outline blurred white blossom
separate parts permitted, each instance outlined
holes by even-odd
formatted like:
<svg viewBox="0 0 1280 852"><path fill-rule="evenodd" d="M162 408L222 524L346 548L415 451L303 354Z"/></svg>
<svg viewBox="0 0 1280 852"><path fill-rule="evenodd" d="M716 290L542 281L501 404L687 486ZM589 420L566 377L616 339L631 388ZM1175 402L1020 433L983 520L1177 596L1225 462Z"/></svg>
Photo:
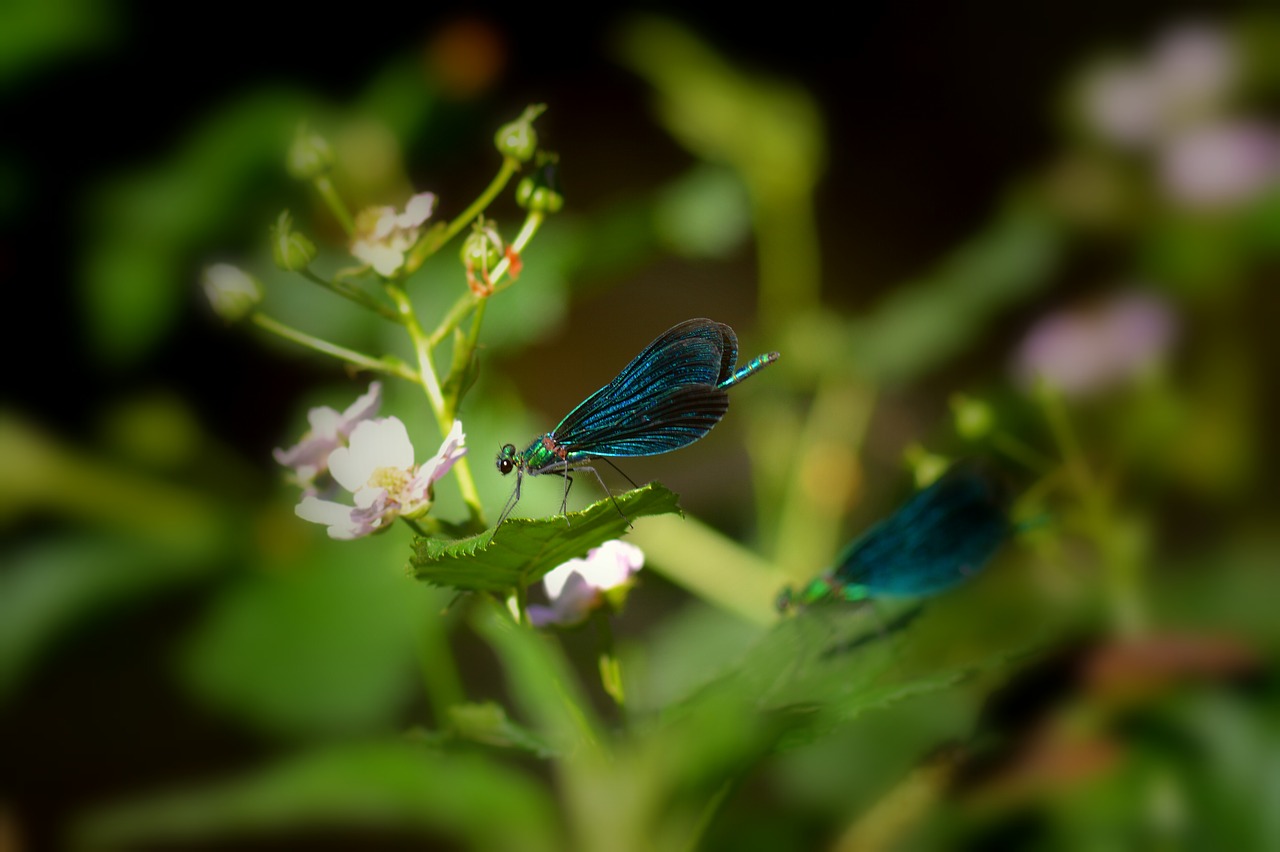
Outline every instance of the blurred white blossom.
<svg viewBox="0 0 1280 852"><path fill-rule="evenodd" d="M368 208L360 213L357 219L357 233L351 247L351 253L384 277L391 277L403 267L406 253L419 239L422 224L432 215L436 202L436 195L428 192L414 195L407 203L403 213L391 207Z"/></svg>
<svg viewBox="0 0 1280 852"><path fill-rule="evenodd" d="M1280 178L1280 131L1259 122L1234 121L1209 125L1188 130L1172 138L1162 147L1160 163L1161 184L1172 199L1188 207L1208 208L1233 205L1250 200L1274 186Z"/></svg>
<svg viewBox="0 0 1280 852"><path fill-rule="evenodd" d="M607 592L625 586L644 563L644 554L638 547L620 540L611 540L589 551L585 559L577 558L567 561L551 571L543 579L544 587L551 602L551 607L532 605L527 608L530 619L535 626L559 625L566 626L581 622L596 608L602 605Z"/></svg>
<svg viewBox="0 0 1280 852"><path fill-rule="evenodd" d="M239 267L224 262L205 267L202 278L202 284L208 299L215 312L226 321L234 322L244 318L261 302L263 296L261 287L255 279Z"/></svg>
<svg viewBox="0 0 1280 852"><path fill-rule="evenodd" d="M1086 77L1082 91L1082 109L1086 120L1098 135L1121 147L1136 147L1156 144L1182 128L1192 125L1216 114L1224 107L1238 81L1240 63L1236 47L1224 32L1207 24L1186 23L1171 28L1159 37L1147 56L1134 60L1111 62L1096 69Z"/></svg>
<svg viewBox="0 0 1280 852"><path fill-rule="evenodd" d="M1149 368L1166 354L1176 335L1176 322L1172 309L1165 301L1151 294L1127 293L1114 296L1091 308L1056 312L1043 318L1031 328L1017 351L1014 367L1016 378L1028 388L1041 379L1067 395L1083 395L1116 386Z"/></svg>

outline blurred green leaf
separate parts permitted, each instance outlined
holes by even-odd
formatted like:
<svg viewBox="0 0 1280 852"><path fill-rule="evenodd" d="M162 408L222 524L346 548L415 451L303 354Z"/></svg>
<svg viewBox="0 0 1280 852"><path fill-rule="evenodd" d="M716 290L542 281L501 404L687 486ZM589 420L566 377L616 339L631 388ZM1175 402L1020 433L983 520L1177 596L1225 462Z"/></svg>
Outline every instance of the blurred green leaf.
<svg viewBox="0 0 1280 852"><path fill-rule="evenodd" d="M0 574L0 704L11 695L42 653L54 640L103 610L188 582L208 572L208 562L203 558L183 557L156 545L114 537L82 535L73 539L43 542L3 556L4 570Z"/></svg>
<svg viewBox="0 0 1280 852"><path fill-rule="evenodd" d="M260 729L283 736L309 736L391 728L415 689L416 621L433 607L431 593L391 569L401 545L392 534L339 545L329 542L301 555L296 564L269 566L270 572L247 574L221 594L195 632L183 657L183 673L191 689L210 706L235 715Z"/></svg>
<svg viewBox="0 0 1280 852"><path fill-rule="evenodd" d="M542 851L563 849L554 821L554 806L541 784L479 756L446 755L406 742L375 742L332 748L296 757L241 777L141 799L92 812L75 824L73 836L77 848L166 847L203 842L235 843L254 838L279 840L281 832L298 831L310 836L322 829L366 830L374 832L417 833L436 840L442 835L459 840L468 848Z"/></svg>
<svg viewBox="0 0 1280 852"><path fill-rule="evenodd" d="M543 758L552 756L554 750L544 739L511 721L502 706L493 702L457 704L449 708L449 719L452 732L460 738L492 746L523 749Z"/></svg>
<svg viewBox="0 0 1280 852"><path fill-rule="evenodd" d="M788 579L755 551L732 540L696 518L660 517L648 522L633 533L633 540L645 553L649 567L708 602L758 625L771 625L778 619L774 599Z"/></svg>
<svg viewBox="0 0 1280 852"><path fill-rule="evenodd" d="M688 150L710 163L727 165L739 174L751 200L760 264L759 312L764 321L780 328L796 315L818 308L821 279L813 194L826 163L826 132L821 110L815 98L801 86L782 79L743 70L689 30L667 18L638 16L622 28L617 48L623 62L657 90L656 109L665 128Z"/></svg>
<svg viewBox="0 0 1280 852"><path fill-rule="evenodd" d="M416 538L410 562L417 577L435 585L469 591L508 592L517 588L527 588L560 564L625 533L632 519L644 516L680 512L677 495L655 482L614 497L598 501L581 511L540 519L510 518L495 532L493 527L475 536L455 541L435 538Z"/></svg>
<svg viewBox="0 0 1280 852"><path fill-rule="evenodd" d="M658 108L664 125L683 145L707 161L731 164L755 191L764 194L807 195L825 166L825 137L820 110L812 96L801 87L778 79L743 72L687 29L667 18L638 16L622 30L618 46L621 59L659 91Z"/></svg>
<svg viewBox="0 0 1280 852"><path fill-rule="evenodd" d="M695 600L668 616L645 635L644 642L627 642L619 651L624 676L629 710L634 713L654 712L685 699L743 659L744 652L764 635L765 627ZM648 562L650 555L647 548L643 548ZM688 653L693 648L698 650L697 654Z"/></svg>
<svg viewBox="0 0 1280 852"><path fill-rule="evenodd" d="M0 471L0 520L8 521L44 511L97 525L179 553L204 557L221 549L228 540L229 527L239 528L243 524L230 507L192 488L177 487L160 478L141 475L130 468L106 462L67 444L11 411L0 410Z"/></svg>
<svg viewBox="0 0 1280 852"><path fill-rule="evenodd" d="M491 601L482 601L476 606L472 620L475 628L497 655L504 669L508 688L533 727L548 740L555 751L570 760L597 754L602 747L600 725L559 646L551 636L516 624Z"/></svg>
<svg viewBox="0 0 1280 852"><path fill-rule="evenodd" d="M1185 295L1216 298L1231 289L1226 285L1239 284L1247 262L1243 247L1239 220L1235 217L1216 218L1169 212L1151 222L1144 242L1138 246L1140 262L1146 275Z"/></svg>
<svg viewBox="0 0 1280 852"><path fill-rule="evenodd" d="M1280 728L1277 724L1277 704L1275 695L1252 701L1219 689L1202 689L1180 701L1170 702L1168 721L1190 738L1194 746L1183 752L1182 780L1190 803L1188 823L1206 831L1216 848L1253 849L1274 849L1280 847L1280 812L1268 805L1280 789Z"/></svg>
<svg viewBox="0 0 1280 852"><path fill-rule="evenodd" d="M239 101L200 125L169 158L147 170L114 179L95 191L90 206L92 237L84 257L81 277L89 332L100 353L116 363L128 363L141 356L161 338L196 289L197 250L240 227L248 199L263 189L263 181L273 177L283 182L282 158L300 116L315 108L306 96L295 92L265 90Z"/></svg>
<svg viewBox="0 0 1280 852"><path fill-rule="evenodd" d="M0 4L0 89L20 84L43 65L52 65L62 58L93 48L103 47L115 38L117 30L116 16L117 7L92 0L7 0Z"/></svg>
<svg viewBox="0 0 1280 852"><path fill-rule="evenodd" d="M752 224L749 198L745 187L737 173L723 167L701 164L659 191L656 196L654 214L655 230L666 245L682 255L695 258L723 257L740 246L750 237Z"/></svg>

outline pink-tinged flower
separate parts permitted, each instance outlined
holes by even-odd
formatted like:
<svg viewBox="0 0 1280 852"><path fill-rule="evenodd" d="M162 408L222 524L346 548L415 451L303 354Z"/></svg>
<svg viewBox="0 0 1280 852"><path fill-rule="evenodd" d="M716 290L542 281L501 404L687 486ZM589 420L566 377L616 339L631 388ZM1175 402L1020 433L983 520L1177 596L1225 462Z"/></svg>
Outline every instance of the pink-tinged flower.
<svg viewBox="0 0 1280 852"><path fill-rule="evenodd" d="M619 540L611 540L589 551L585 559L577 558L567 561L544 576L543 583L551 603L550 607L532 605L528 607L529 618L535 626L559 625L568 626L581 622L595 609L604 603L606 593L625 586L644 563L644 554L638 547Z"/></svg>
<svg viewBox="0 0 1280 852"><path fill-rule="evenodd" d="M419 193L410 198L403 212L397 212L393 207L376 207L363 210L357 218L357 234L350 250L355 257L373 267L383 277L392 277L404 266L406 253L419 239L422 224L432 215L437 197L432 193Z"/></svg>
<svg viewBox="0 0 1280 852"><path fill-rule="evenodd" d="M1092 309L1056 312L1037 322L1024 339L1016 355L1014 370L1018 380L1028 388L1041 379L1068 395L1084 395L1119 385L1160 360L1172 344L1176 331L1175 317L1167 303L1151 294L1130 293L1115 296Z"/></svg>
<svg viewBox="0 0 1280 852"><path fill-rule="evenodd" d="M343 412L324 406L311 409L307 415L310 428L296 445L287 449L274 449L273 456L278 463L293 470L294 481L309 495L316 493L315 480L328 470L330 453L346 444L353 430L358 424L371 418L377 413L381 402L381 384L375 380L369 385L369 390Z"/></svg>
<svg viewBox="0 0 1280 852"><path fill-rule="evenodd" d="M1190 126L1222 110L1239 79L1239 60L1236 47L1222 31L1208 25L1187 23L1169 29L1159 37L1147 55L1138 60L1114 62L1095 69L1085 80L1081 93L1084 118L1097 134L1118 146L1137 147L1155 143L1181 128Z"/></svg>
<svg viewBox="0 0 1280 852"><path fill-rule="evenodd" d="M1238 48L1225 32L1207 23L1185 22L1165 30L1159 37L1152 49L1149 65L1152 74L1159 81L1171 118L1176 118L1178 111L1188 114L1214 108L1226 101L1239 81L1241 66Z"/></svg>
<svg viewBox="0 0 1280 852"><path fill-rule="evenodd" d="M336 482L352 494L352 506L307 495L296 508L295 513L305 520L327 525L330 538L352 539L385 529L398 517L417 518L429 511L433 498L432 485L449 471L455 462L466 454L465 439L460 421L456 421L436 454L420 465L414 466L414 449L404 425L396 416L362 421L352 431L349 444L334 449L328 459L328 466Z"/></svg>
<svg viewBox="0 0 1280 852"><path fill-rule="evenodd" d="M1280 180L1280 131L1256 122L1236 121L1203 126L1178 134L1162 147L1160 165L1161 179L1167 193L1176 201L1188 207L1213 208L1236 205L1247 201L1268 190Z"/></svg>

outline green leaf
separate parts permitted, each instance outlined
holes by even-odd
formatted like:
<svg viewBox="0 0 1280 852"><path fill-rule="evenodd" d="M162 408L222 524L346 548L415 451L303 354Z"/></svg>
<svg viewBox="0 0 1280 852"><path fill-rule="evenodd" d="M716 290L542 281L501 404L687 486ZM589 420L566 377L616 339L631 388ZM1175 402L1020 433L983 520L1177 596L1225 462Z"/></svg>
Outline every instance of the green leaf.
<svg viewBox="0 0 1280 852"><path fill-rule="evenodd" d="M680 512L677 495L658 483L651 483L632 491L596 502L581 511L540 519L509 518L500 528L492 528L472 537L454 541L435 538L416 538L411 563L416 577L437 585L468 591L505 592L533 584L558 565L625 533L632 518Z"/></svg>
<svg viewBox="0 0 1280 852"><path fill-rule="evenodd" d="M314 832L319 828L420 833L435 840L442 836L461 839L468 849L548 850L562 848L553 821L554 805L540 783L479 756L444 755L417 744L391 741L336 747L289 759L234 779L128 802L89 814L75 826L74 839L76 848L189 847L194 841L234 841L252 837L279 841L281 831Z"/></svg>
<svg viewBox="0 0 1280 852"><path fill-rule="evenodd" d="M502 706L494 702L457 704L449 708L450 728L459 738L496 747L523 749L539 757L550 757L556 752L544 738L512 721Z"/></svg>
<svg viewBox="0 0 1280 852"><path fill-rule="evenodd" d="M124 10L113 5L84 0L11 0L0 5L0 90L14 90L31 81L33 76L80 54L103 49L120 39L120 20Z"/></svg>
<svg viewBox="0 0 1280 852"><path fill-rule="evenodd" d="M559 643L547 634L516 624L492 601L480 600L473 609L471 624L497 656L505 672L507 688L526 720L553 749L572 763L587 756L599 756L606 747L601 726Z"/></svg>
<svg viewBox="0 0 1280 852"><path fill-rule="evenodd" d="M35 542L19 550L7 549L0 554L5 570L0 573L0 706L9 698L49 646L81 624L116 608L198 579L210 571L209 561L192 556L184 559L154 544L115 536L81 533L67 539Z"/></svg>
<svg viewBox="0 0 1280 852"><path fill-rule="evenodd" d="M248 573L221 591L191 637L181 658L183 679L204 705L238 718L259 731L286 737L312 737L389 730L416 688L416 621L424 610L441 605L431 598L444 594L408 583L396 568L398 543L387 535L334 546L330 542L288 564L266 564L264 570Z"/></svg>

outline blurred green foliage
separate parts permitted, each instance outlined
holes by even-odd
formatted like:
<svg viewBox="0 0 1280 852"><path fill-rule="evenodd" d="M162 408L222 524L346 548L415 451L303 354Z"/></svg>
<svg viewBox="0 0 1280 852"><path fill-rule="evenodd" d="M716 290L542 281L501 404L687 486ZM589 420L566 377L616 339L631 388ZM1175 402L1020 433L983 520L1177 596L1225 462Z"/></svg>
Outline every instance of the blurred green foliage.
<svg viewBox="0 0 1280 852"><path fill-rule="evenodd" d="M1280 822L1268 803L1280 783L1275 674L1280 539L1274 529L1272 275L1280 239L1280 163L1240 197L1206 206L1165 184L1176 127L1126 149L1079 106L1045 165L992 190L993 212L953 247L922 259L911 273L838 306L831 287L855 261L840 242L819 254L820 193L831 158L821 103L799 84L740 67L680 25L646 17L621 28L618 59L654 87L659 124L693 161L667 181L641 183L584 210L572 196L523 254L519 282L491 298L480 342L478 384L462 410L482 505L500 508L512 485L487 468L492 449L546 431L556 406L610 375L604 355L551 353L556 329L613 298L625 309L616 346L625 347L689 280L627 297L630 280L695 264L712 280L749 244L759 259L753 337L784 353L770 379L740 393L712 443L746 452L699 446L666 471L686 484L682 521L672 492L655 484L560 518L561 482L527 482L509 538L537 552L409 535L401 527L355 542L333 542L292 515L296 494L265 484L265 458L247 458L202 422L201 388L178 386L95 413L100 439L56 437L34 413L0 410L0 522L12 537L0 551L0 699L11 766L0 777L0 815L81 848L190 847L246 842L300 846L326 832L482 849L1154 847L1264 849L1280 846ZM282 155L302 118L332 130L343 190L364 203L408 195L421 164L404 151L449 151L449 164L490 157L417 59L392 58L349 105L326 104L310 93L264 86L215 109L158 161L76 191L89 220L75 285L96 359L141 366L190 323L198 263L214 244L247 244L268 289L266 308L324 339L413 360L396 327L269 267L266 226L286 207L321 248L314 268L331 277L354 263L320 204L285 189ZM1021 466L1020 535L982 576L936 601L816 609L778 621L771 603L780 586L812 576L907 487L905 470L971 454L1003 456ZM61 758L66 695L87 715L101 696L57 678L97 641L136 631L156 658L118 666L155 665L187 711L245 740L224 756L179 755L170 766L147 752L148 694L120 725L146 781L113 764L75 794L24 784ZM1115 385L1077 391L1024 383L1017 367L1038 324L1066 316L1087 330L1084 355L1103 347L1096 325L1113 293L1137 286L1168 304L1179 325L1173 346ZM451 591L521 588L628 525L649 563L623 614L554 635L526 629L492 596ZM66 3L7 6L0 16L0 87L19 88L43 66L112 37L107 7ZM1275 38L1280 26L1264 18L1216 32L1250 56L1237 90L1195 121L1247 118L1275 129ZM444 250L406 282L417 313L440 317L467 291L464 269ZM418 396L396 385L384 399L417 437L435 426ZM683 303L747 317L749 298L711 283ZM350 383L308 391L275 446L303 432L303 404L352 397ZM444 530L466 510L454 483L441 481L433 516ZM954 425L948 405L959 393L983 418ZM1149 46L1129 59L1145 75L1169 60ZM178 624L159 628L146 617L177 602ZM261 357L295 360L297 349L273 344ZM555 127L591 136L590 116ZM588 346L612 346L605 333L581 334ZM2 187L22 171L0 161Z"/></svg>

